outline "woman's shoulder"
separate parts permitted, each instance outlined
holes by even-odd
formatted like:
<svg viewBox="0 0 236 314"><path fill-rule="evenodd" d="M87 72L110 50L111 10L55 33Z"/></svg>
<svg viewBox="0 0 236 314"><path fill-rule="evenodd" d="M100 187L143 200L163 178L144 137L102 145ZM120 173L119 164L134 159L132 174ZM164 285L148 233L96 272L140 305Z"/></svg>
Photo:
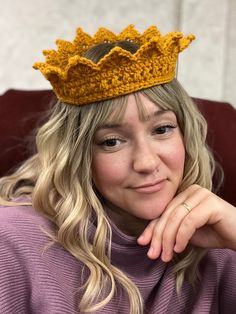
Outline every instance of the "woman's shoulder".
<svg viewBox="0 0 236 314"><path fill-rule="evenodd" d="M25 200L17 200L9 206L4 205L0 205L0 233L8 234L8 235L12 234L17 235L26 235L30 236L31 233L34 233L43 229L49 232L52 227L52 223L45 216L34 209L30 203L27 206Z"/></svg>
<svg viewBox="0 0 236 314"><path fill-rule="evenodd" d="M212 249L208 250L208 251L205 257L209 260L216 261L216 262L221 264L222 265L226 262L224 261L235 260L236 258L236 251L235 251L228 249L224 249L220 248L222 249Z"/></svg>
<svg viewBox="0 0 236 314"><path fill-rule="evenodd" d="M13 201L7 205L0 205L0 223L3 219L5 221L9 221L13 220L17 218L32 219L41 219L42 215L37 212L32 206L30 201L20 199L18 200L18 199Z"/></svg>
<svg viewBox="0 0 236 314"><path fill-rule="evenodd" d="M74 313L73 294L77 287L78 279L81 273L83 265L61 246L57 243L54 243L50 237L53 233L53 226L50 221L30 205L23 205L18 203L17 205L7 206L0 206L0 295L4 296L0 303L0 313L63 313Z"/></svg>
<svg viewBox="0 0 236 314"><path fill-rule="evenodd" d="M201 263L201 265L202 269L203 269L209 273L210 272L219 274L230 274L234 276L234 277L236 281L236 252L232 250L228 249L210 249L204 257Z"/></svg>

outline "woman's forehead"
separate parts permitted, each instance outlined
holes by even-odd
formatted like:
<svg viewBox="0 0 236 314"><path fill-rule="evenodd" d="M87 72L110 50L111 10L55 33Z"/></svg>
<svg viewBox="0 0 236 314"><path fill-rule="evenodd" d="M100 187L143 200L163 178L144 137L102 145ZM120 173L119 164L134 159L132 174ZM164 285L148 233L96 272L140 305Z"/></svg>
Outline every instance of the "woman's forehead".
<svg viewBox="0 0 236 314"><path fill-rule="evenodd" d="M164 109L156 103L152 101L144 95L140 93L134 93L136 94L131 94L127 96L126 101L121 104L117 104L109 114L105 122L103 123L108 124L121 123L124 118L127 114L130 118L134 114L138 113L140 121L146 121L155 118L155 119L167 114L174 114L173 110Z"/></svg>

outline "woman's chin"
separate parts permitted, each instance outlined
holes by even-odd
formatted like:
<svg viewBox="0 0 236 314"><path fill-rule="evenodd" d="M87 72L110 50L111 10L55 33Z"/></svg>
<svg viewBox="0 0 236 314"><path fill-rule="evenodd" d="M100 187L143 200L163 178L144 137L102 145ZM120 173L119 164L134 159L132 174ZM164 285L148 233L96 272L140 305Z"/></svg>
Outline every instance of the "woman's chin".
<svg viewBox="0 0 236 314"><path fill-rule="evenodd" d="M160 217L163 213L164 212L167 205L163 206L147 207L146 208L139 211L136 211L137 214L135 216L141 219L150 221L155 219L160 218Z"/></svg>

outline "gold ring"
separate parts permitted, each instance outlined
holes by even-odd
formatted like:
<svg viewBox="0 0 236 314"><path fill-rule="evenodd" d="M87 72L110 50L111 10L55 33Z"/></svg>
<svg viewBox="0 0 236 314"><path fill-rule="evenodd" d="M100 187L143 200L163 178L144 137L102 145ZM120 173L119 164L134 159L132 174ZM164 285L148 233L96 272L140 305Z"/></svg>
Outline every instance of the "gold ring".
<svg viewBox="0 0 236 314"><path fill-rule="evenodd" d="M186 208L186 209L188 212L189 214L191 210L191 207L185 202L181 204Z"/></svg>

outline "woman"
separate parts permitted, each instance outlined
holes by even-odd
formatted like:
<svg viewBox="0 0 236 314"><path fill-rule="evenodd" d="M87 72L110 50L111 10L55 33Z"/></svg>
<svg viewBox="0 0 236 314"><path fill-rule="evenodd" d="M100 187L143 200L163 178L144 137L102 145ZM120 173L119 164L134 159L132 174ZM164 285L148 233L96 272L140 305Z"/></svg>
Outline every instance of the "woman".
<svg viewBox="0 0 236 314"><path fill-rule="evenodd" d="M58 41L58 51L46 51L46 62L34 64L51 83L59 99L47 123L40 128L36 137L37 153L23 164L14 174L1 179L1 238L0 290L2 298L0 302L1 313L173 313L231 313L235 309L236 277L236 211L234 207L211 192L214 161L205 143L206 133L206 123L184 90L174 77L176 60L179 52L188 46L194 36L183 37L181 33L171 33L162 37L156 27L150 27L141 35L130 25L119 36L101 28L93 38L78 29L74 43Z"/></svg>

